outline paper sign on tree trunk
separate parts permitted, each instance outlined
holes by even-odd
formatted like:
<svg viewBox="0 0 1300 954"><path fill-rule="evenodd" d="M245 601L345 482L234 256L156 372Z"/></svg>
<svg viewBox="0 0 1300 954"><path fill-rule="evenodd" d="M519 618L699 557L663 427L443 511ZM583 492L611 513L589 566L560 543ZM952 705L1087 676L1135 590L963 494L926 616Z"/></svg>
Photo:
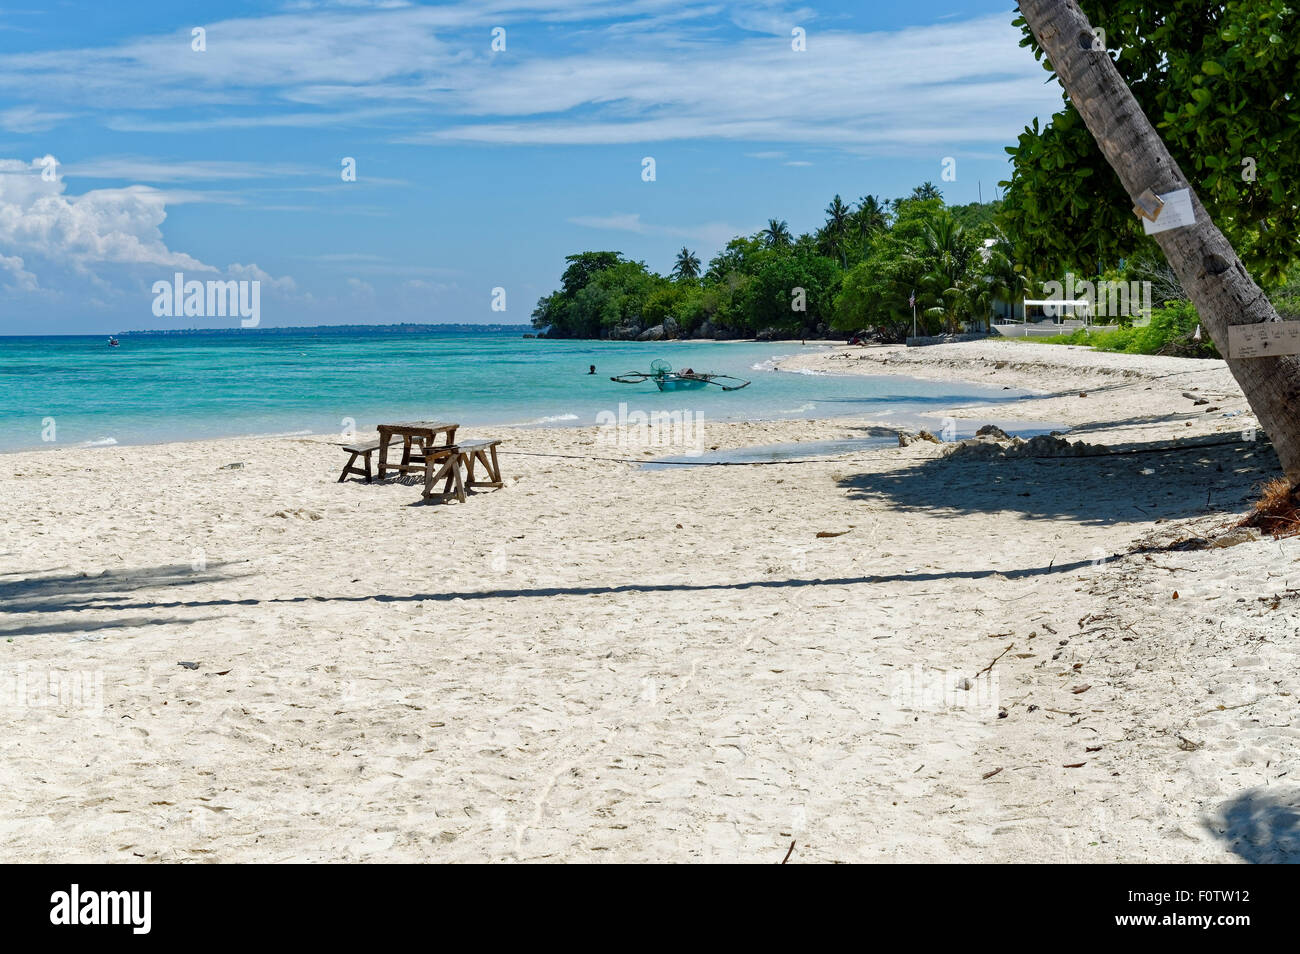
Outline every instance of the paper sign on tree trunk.
<svg viewBox="0 0 1300 954"><path fill-rule="evenodd" d="M1267 322L1229 326L1229 358L1257 358L1300 354L1300 322Z"/></svg>
<svg viewBox="0 0 1300 954"><path fill-rule="evenodd" d="M1195 224L1195 215L1189 190L1183 189L1158 196L1163 204L1160 208L1156 219L1152 221L1144 217L1142 221L1145 232L1149 235Z"/></svg>

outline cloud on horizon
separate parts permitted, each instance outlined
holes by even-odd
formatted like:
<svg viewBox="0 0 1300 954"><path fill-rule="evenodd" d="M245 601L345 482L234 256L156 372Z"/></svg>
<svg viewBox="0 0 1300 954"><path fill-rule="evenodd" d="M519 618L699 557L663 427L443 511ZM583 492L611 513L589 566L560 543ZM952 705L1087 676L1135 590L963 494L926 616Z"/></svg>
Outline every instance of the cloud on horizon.
<svg viewBox="0 0 1300 954"><path fill-rule="evenodd" d="M119 280L126 275L129 285L165 277L175 270L219 275L223 270L168 246L160 229L167 216L168 193L145 186L94 190L71 196L57 167L48 155L30 160L0 159L0 266L12 279L2 286L8 291L29 293L91 288L100 296L124 290ZM296 289L291 277L275 278L252 263L229 265L224 271L234 279L259 279L273 291L291 293Z"/></svg>

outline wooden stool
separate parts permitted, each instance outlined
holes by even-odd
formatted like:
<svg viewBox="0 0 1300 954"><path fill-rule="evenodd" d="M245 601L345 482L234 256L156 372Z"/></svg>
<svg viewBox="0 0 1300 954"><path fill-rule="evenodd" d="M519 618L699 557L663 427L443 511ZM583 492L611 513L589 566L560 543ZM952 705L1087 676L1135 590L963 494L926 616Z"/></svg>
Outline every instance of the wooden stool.
<svg viewBox="0 0 1300 954"><path fill-rule="evenodd" d="M363 477L366 483L370 483L373 479L372 475L371 458L372 454L381 447L381 443L377 441L372 443L363 445L343 445L343 449L351 455L337 482L344 482L348 474L356 474ZM364 469L353 465L359 456L364 456Z"/></svg>
<svg viewBox="0 0 1300 954"><path fill-rule="evenodd" d="M437 448L426 453L424 464L425 478L422 496L426 501L435 498L444 503L453 493L453 484L455 497L462 503L467 499L460 469L461 458L456 445ZM439 493L432 490L439 480L444 480L443 490Z"/></svg>
<svg viewBox="0 0 1300 954"><path fill-rule="evenodd" d="M457 445L427 448L423 497L427 500L438 498L442 503L454 494L457 500L463 503L467 500L466 488L502 488L502 484L496 450L499 440L465 441ZM482 464L489 480L475 480L475 466L478 462ZM443 481L443 487L440 492L433 489L439 481ZM463 465L465 469L465 477L460 473Z"/></svg>
<svg viewBox="0 0 1300 954"><path fill-rule="evenodd" d="M491 488L502 488L503 484L500 473L496 448L501 442L500 440L477 440L463 442L457 445L459 455L466 465L465 487L470 488L482 487ZM476 461L482 464L489 480L476 480L474 475Z"/></svg>

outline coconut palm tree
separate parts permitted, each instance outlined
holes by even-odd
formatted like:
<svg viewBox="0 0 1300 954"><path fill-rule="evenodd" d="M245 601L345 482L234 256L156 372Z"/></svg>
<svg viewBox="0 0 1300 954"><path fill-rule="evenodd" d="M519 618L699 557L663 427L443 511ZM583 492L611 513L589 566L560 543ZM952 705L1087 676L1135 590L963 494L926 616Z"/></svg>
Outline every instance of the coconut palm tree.
<svg viewBox="0 0 1300 954"><path fill-rule="evenodd" d="M926 180L921 186L914 188L911 198L919 200L942 199L943 197L942 192L934 185L930 182Z"/></svg>
<svg viewBox="0 0 1300 954"><path fill-rule="evenodd" d="M886 207L876 196L868 195L860 199L853 220L860 238L864 238L886 227L888 222Z"/></svg>
<svg viewBox="0 0 1300 954"><path fill-rule="evenodd" d="M925 222L920 257L926 268L921 283L936 304L925 312L928 317L940 318L949 332L956 332L963 313L969 313L970 270L971 248L963 228L950 213L944 211Z"/></svg>
<svg viewBox="0 0 1300 954"><path fill-rule="evenodd" d="M853 209L844 203L840 195L836 194L826 209L827 221L820 233L820 243L825 252L838 259L842 268L847 268L847 260L845 244Z"/></svg>
<svg viewBox="0 0 1300 954"><path fill-rule="evenodd" d="M676 280L693 280L699 277L702 263L695 253L684 246L677 254L676 261L672 274Z"/></svg>
<svg viewBox="0 0 1300 954"><path fill-rule="evenodd" d="M763 239L765 246L773 248L782 248L790 246L792 237L786 220L779 220L774 218L769 220L768 227L760 231L759 235Z"/></svg>
<svg viewBox="0 0 1300 954"><path fill-rule="evenodd" d="M1013 247L1005 234L995 228L994 243L981 253L977 282L987 294L980 296L979 308L975 315L984 314L987 329L991 331L992 305L999 300L1010 303L1014 318L1016 301L1027 297L1033 287L1031 277L1025 268L1015 263Z"/></svg>

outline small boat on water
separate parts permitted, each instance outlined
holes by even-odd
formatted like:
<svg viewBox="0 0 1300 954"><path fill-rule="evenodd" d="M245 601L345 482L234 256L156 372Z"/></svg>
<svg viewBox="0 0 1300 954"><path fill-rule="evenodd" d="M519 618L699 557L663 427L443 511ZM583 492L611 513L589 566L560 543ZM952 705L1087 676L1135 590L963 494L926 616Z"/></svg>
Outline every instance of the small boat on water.
<svg viewBox="0 0 1300 954"><path fill-rule="evenodd" d="M110 337L107 343L109 347L120 347L120 342L114 337Z"/></svg>
<svg viewBox="0 0 1300 954"><path fill-rule="evenodd" d="M713 385L725 391L739 390L750 385L749 381L725 375L697 372L690 368L675 372L667 362L655 359L649 372L634 371L611 377L613 382L634 384L653 381L660 391L698 390Z"/></svg>

